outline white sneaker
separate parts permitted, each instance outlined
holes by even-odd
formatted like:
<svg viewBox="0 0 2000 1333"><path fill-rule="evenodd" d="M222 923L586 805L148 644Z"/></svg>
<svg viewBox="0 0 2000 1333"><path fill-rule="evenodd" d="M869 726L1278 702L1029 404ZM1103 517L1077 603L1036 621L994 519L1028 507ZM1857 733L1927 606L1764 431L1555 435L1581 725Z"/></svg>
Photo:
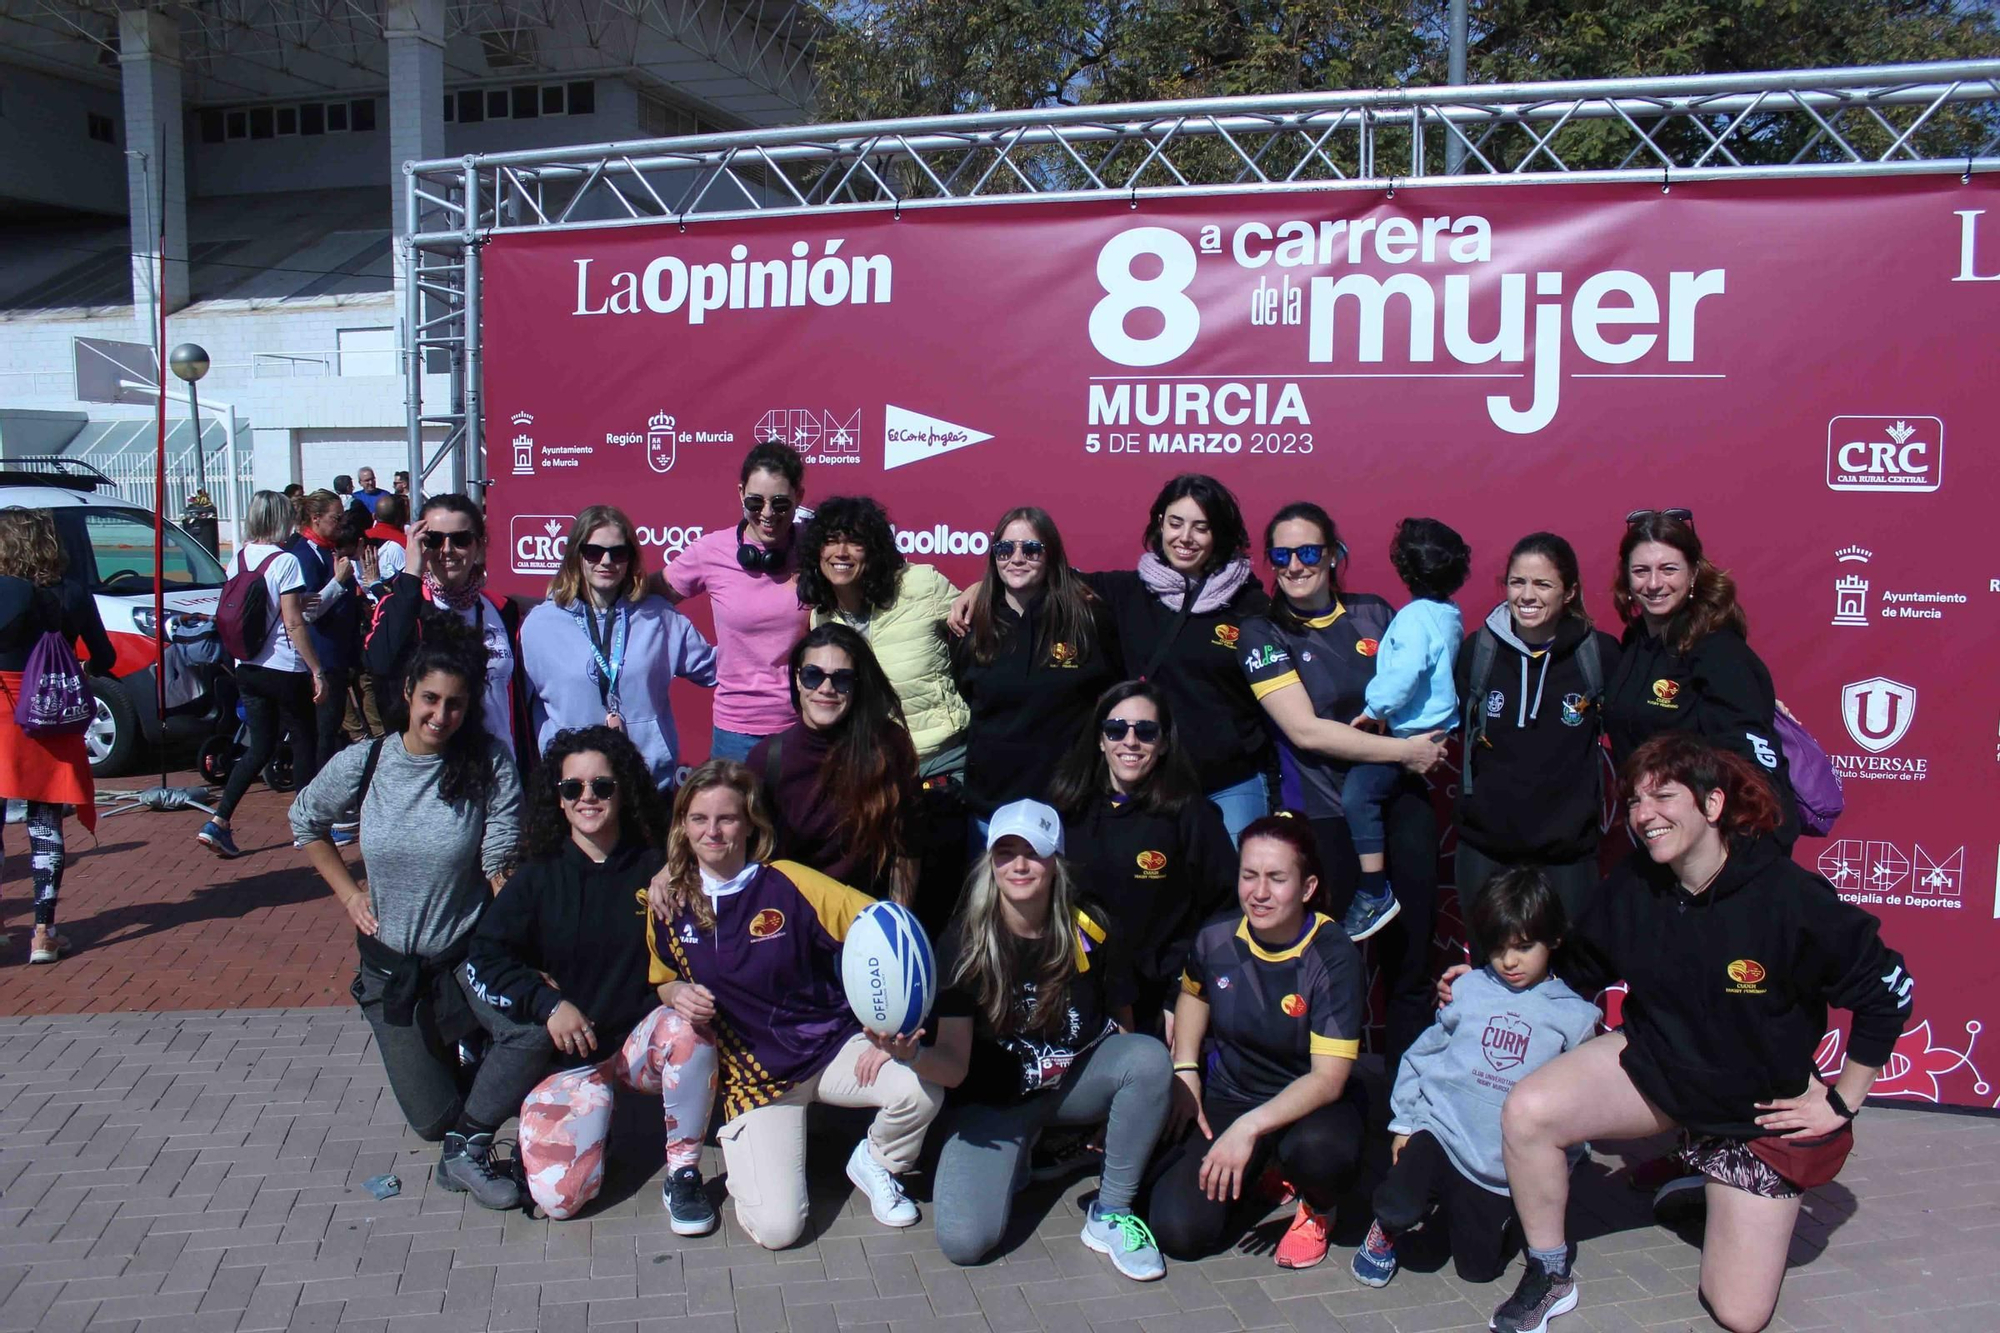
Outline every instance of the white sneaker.
<svg viewBox="0 0 2000 1333"><path fill-rule="evenodd" d="M865 1138L856 1147L846 1166L847 1178L869 1198L874 1217L881 1225L904 1229L919 1221L919 1210L905 1194L896 1177L874 1159Z"/></svg>

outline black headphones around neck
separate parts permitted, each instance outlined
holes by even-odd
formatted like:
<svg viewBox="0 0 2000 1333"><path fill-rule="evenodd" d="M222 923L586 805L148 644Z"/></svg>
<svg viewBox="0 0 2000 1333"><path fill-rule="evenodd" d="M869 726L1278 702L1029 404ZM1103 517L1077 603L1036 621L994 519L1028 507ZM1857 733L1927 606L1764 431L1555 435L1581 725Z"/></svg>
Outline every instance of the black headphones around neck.
<svg viewBox="0 0 2000 1333"><path fill-rule="evenodd" d="M736 555L739 565L748 572L774 574L784 567L789 554L789 548L765 547L742 540L747 523L739 523L737 533L739 540Z"/></svg>

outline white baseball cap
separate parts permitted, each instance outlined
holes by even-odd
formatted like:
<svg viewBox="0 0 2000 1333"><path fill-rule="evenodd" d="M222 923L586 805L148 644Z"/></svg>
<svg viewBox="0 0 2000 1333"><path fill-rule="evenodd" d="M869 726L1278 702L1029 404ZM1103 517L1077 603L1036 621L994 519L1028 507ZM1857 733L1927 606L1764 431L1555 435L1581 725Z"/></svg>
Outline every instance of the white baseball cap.
<svg viewBox="0 0 2000 1333"><path fill-rule="evenodd" d="M986 844L989 851L1004 837L1017 836L1028 842L1038 856L1045 857L1063 852L1063 830L1060 816L1053 808L1041 802L1023 799L1002 806L994 812L989 825Z"/></svg>

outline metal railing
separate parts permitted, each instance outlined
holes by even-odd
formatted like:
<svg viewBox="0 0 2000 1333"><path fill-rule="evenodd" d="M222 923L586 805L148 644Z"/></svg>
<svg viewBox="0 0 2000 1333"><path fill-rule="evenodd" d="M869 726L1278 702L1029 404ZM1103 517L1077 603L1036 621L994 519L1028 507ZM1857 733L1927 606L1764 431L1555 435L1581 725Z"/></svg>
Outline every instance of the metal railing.
<svg viewBox="0 0 2000 1333"><path fill-rule="evenodd" d="M497 234L596 227L678 225L751 216L1062 200L1102 200L1295 190L1373 190L1591 180L1671 184L1696 180L1985 172L2000 169L2000 59L1831 70L1286 95L1059 108L755 131L497 153L407 164L404 358L412 473L419 484L441 465L455 487L484 474L480 416L480 242ZM425 358L449 359L443 399L425 397ZM445 432L443 443L427 457L420 442L426 428Z"/></svg>

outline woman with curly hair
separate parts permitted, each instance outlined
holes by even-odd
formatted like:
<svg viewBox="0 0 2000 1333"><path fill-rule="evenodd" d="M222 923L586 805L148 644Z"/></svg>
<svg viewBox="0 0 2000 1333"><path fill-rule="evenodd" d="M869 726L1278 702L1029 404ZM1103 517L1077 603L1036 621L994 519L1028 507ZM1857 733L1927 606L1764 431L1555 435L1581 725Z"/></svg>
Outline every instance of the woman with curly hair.
<svg viewBox="0 0 2000 1333"><path fill-rule="evenodd" d="M932 566L909 563L897 549L887 512L870 497L834 497L816 508L801 541L799 600L810 609L812 628L832 623L848 626L869 643L898 699L916 748L922 777L963 775L968 709L955 684L943 625L959 590Z"/></svg>
<svg viewBox="0 0 2000 1333"><path fill-rule="evenodd" d="M1770 671L1748 644L1748 625L1732 577L1707 559L1690 510L1636 510L1628 515L1612 592L1614 607L1626 625L1618 664L1606 683L1604 720L1614 759L1622 765L1647 739L1665 732L1688 732L1750 761L1775 791L1780 818L1773 834L1788 851L1799 833L1784 745L1774 729L1777 701Z"/></svg>
<svg viewBox="0 0 2000 1333"><path fill-rule="evenodd" d="M66 642L83 641L93 675L109 676L116 656L88 590L65 577L67 563L49 511L43 509L0 510L0 797L25 800L36 917L29 961L51 964L70 949L68 940L56 931L56 912L66 855L62 822L72 807L88 830L95 825L94 787L83 734L28 734L14 718L29 657L45 634L58 633Z"/></svg>
<svg viewBox="0 0 2000 1333"><path fill-rule="evenodd" d="M920 1216L896 1178L915 1164L927 1128L939 1110L943 1092L913 1071L922 1031L905 1038L881 1038L862 1030L845 996L839 958L849 925L874 900L797 862L771 861L774 833L754 776L743 764L713 759L694 770L676 794L664 878L649 888L648 941L654 958L650 978L678 1015L713 1032L719 1053L723 1124L717 1132L739 1223L755 1243L775 1251L797 1242L807 1222L806 1107L813 1102L877 1110L869 1129L846 1163L846 1176L868 1197L875 1220L888 1227L907 1228Z"/></svg>
<svg viewBox="0 0 2000 1333"><path fill-rule="evenodd" d="M468 1119L468 1108L478 1106L492 1116L490 1090L502 1064L484 1064L469 1089L461 1088L457 1043L479 1029L456 976L480 917L515 859L521 786L507 747L488 733L482 719L488 648L477 632L453 617L438 617L415 646L402 675L403 731L341 750L297 797L290 810L291 829L309 861L339 899L357 931L358 967L350 991L371 1027L391 1086L409 1126L425 1141L444 1141L436 1179L448 1190L472 1189L486 1206L506 1206L516 1187L491 1167L491 1134L499 1122ZM358 885L332 839L334 823L355 817L368 886Z"/></svg>
<svg viewBox="0 0 2000 1333"><path fill-rule="evenodd" d="M1716 1322L1733 1333L1754 1333L1767 1325L1776 1304L1804 1191L1834 1180L1854 1142L1851 1123L1912 1015L1913 983L1901 956L1883 942L1875 916L1841 900L1827 880L1789 861L1771 838L1781 805L1755 762L1696 736L1670 732L1640 745L1621 768L1621 785L1635 850L1606 880L1575 922L1556 970L1585 996L1621 979L1628 984L1622 1028L1553 1059L1514 1086L1502 1111L1503 1156L1528 1258L1518 1289L1491 1318L1498 1333L1530 1333L1578 1304L1565 1227L1570 1171L1566 1150L1587 1141L1622 1141L1679 1130L1682 1160L1700 1178L1707 1208L1698 1293ZM1832 1087L1820 1077L1816 1055L1834 1007L1853 1013L1844 1064ZM1447 1002L1461 967L1447 974L1439 996Z"/></svg>
<svg viewBox="0 0 2000 1333"><path fill-rule="evenodd" d="M705 1235L716 1227L717 1214L704 1191L698 1163L716 1081L713 1038L662 1002L651 984L643 913L634 909L651 875L663 865L668 819L645 758L626 733L601 725L557 733L528 785L523 862L495 899L474 936L463 974L474 1012L497 1044L487 1063L503 1061L506 1077L482 1081L480 1106L468 1103L468 1114L503 1118L518 1106L521 1171L533 1200L553 1219L572 1218L601 1188L615 1085L664 1097L667 1171L661 1197L676 1235Z"/></svg>
<svg viewBox="0 0 2000 1333"><path fill-rule="evenodd" d="M812 630L794 645L789 658L792 703L800 719L785 731L761 741L752 749L747 765L761 777L776 828L778 854L877 897L911 902L917 866L906 850L917 794L917 757L895 692L865 640L844 624L826 624Z"/></svg>

